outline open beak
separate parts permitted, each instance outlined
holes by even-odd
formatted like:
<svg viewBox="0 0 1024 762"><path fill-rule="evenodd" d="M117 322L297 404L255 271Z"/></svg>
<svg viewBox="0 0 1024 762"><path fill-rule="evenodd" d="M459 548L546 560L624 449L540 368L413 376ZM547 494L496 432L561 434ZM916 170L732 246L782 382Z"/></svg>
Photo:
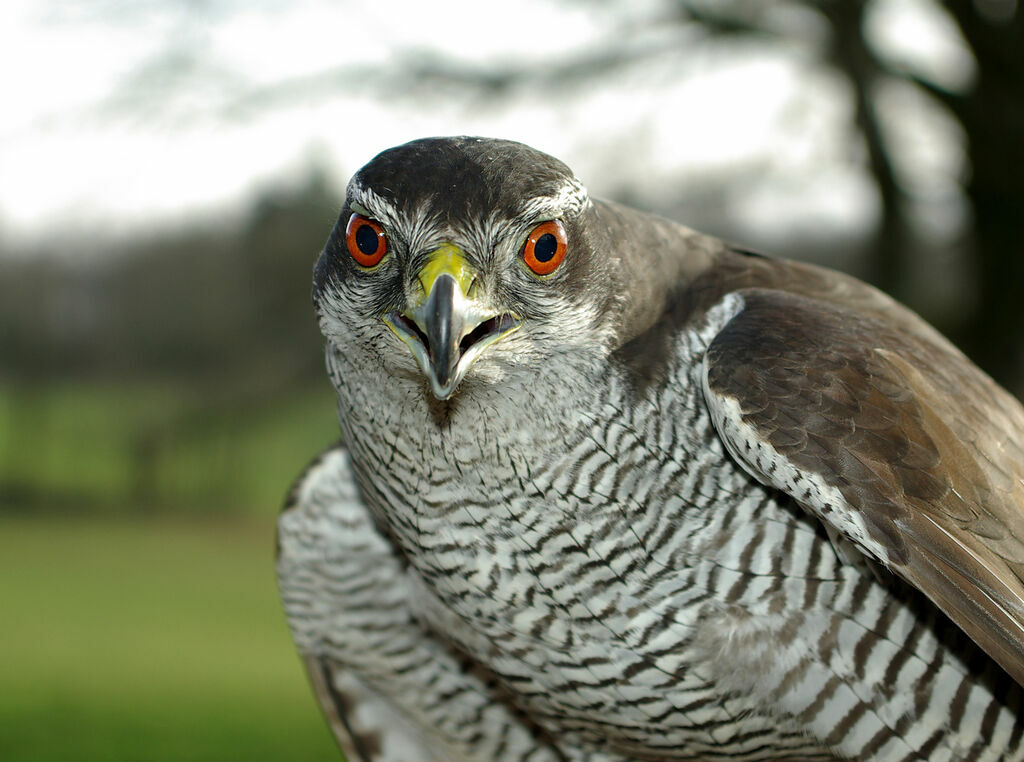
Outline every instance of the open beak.
<svg viewBox="0 0 1024 762"><path fill-rule="evenodd" d="M383 320L409 348L429 381L433 394L441 401L451 397L471 366L489 346L518 328L522 321L510 313L501 313L471 297L476 274L466 261L460 249L452 244L445 244L431 253L418 275L419 294L405 310L396 310L383 315Z"/></svg>

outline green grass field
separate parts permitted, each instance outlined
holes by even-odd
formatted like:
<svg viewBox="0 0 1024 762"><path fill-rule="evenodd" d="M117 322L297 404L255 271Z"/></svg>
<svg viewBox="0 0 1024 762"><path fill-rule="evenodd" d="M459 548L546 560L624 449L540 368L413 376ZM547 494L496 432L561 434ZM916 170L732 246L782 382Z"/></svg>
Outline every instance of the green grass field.
<svg viewBox="0 0 1024 762"><path fill-rule="evenodd" d="M53 383L39 386L0 384L0 508L20 510L20 496L42 511L88 511L93 514L186 513L205 516L212 512L274 516L289 485L317 452L339 438L333 391L326 382L269 396L239 407L226 403L223 388L179 388L139 383L118 385Z"/></svg>
<svg viewBox="0 0 1024 762"><path fill-rule="evenodd" d="M178 519L38 518L0 515L0 759L6 762L191 761L221 762L231 760L296 762L340 759L314 701L289 638L277 597L273 568L273 524L268 518Z"/></svg>

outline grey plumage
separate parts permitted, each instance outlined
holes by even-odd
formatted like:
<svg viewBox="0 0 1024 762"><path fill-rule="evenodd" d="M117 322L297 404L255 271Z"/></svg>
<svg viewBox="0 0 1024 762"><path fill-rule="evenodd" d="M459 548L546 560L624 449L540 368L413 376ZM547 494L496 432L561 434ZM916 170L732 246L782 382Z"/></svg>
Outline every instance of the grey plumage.
<svg viewBox="0 0 1024 762"><path fill-rule="evenodd" d="M418 141L383 153L353 177L341 217L316 266L314 293L345 445L323 455L299 481L280 522L279 580L289 623L332 727L350 758L370 760L625 760L742 759L1023 760L1020 680L1024 679L1024 410L918 317L868 286L838 273L744 253L674 223L592 198L562 163L517 143L455 137ZM345 235L367 219L380 229L386 247ZM559 224L530 261L528 234L551 219ZM537 276L538 261L556 269Z"/></svg>

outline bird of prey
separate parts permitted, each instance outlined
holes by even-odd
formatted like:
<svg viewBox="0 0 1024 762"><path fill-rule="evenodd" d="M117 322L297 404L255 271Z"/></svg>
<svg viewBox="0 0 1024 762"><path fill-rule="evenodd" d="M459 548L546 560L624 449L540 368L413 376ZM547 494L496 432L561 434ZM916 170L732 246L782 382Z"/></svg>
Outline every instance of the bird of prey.
<svg viewBox="0 0 1024 762"><path fill-rule="evenodd" d="M1024 408L923 320L870 286L836 272L750 253L662 218L592 197L565 164L528 146L499 139L425 138L382 152L351 178L344 207L314 269L314 300L336 396L343 444L320 455L297 482L279 522L278 581L290 627L330 725L349 759L364 762L623 762L627 760L1024 760Z"/></svg>

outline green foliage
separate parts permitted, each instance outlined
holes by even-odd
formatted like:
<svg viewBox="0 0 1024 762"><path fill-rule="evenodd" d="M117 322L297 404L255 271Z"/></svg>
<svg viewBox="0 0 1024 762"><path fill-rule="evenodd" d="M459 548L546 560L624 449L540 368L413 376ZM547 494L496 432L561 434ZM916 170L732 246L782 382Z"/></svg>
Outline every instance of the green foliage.
<svg viewBox="0 0 1024 762"><path fill-rule="evenodd" d="M0 759L16 762L143 760L161 762L340 760L290 642L276 593L273 570L273 527L269 521L81 520L0 517L0 600L4 601L4 631L0 667L6 689L0 695Z"/></svg>

